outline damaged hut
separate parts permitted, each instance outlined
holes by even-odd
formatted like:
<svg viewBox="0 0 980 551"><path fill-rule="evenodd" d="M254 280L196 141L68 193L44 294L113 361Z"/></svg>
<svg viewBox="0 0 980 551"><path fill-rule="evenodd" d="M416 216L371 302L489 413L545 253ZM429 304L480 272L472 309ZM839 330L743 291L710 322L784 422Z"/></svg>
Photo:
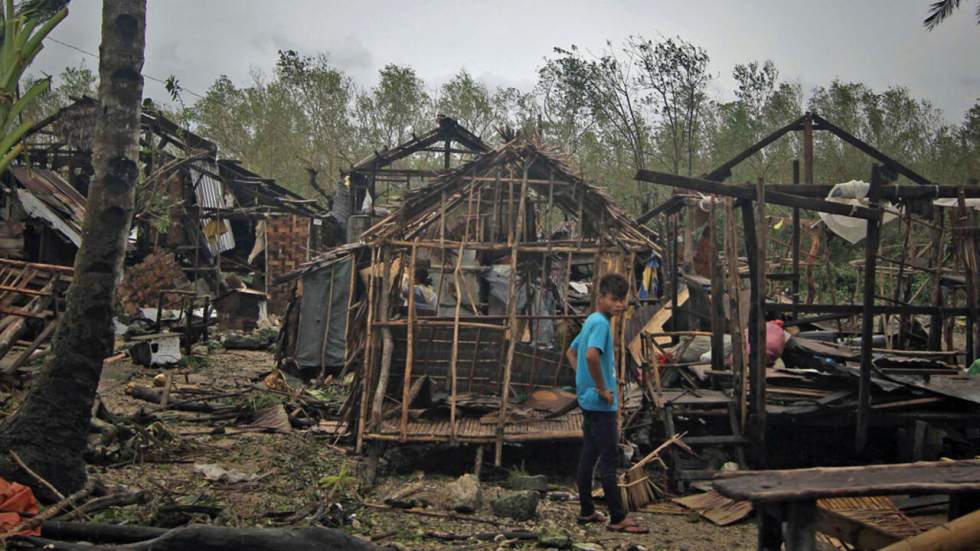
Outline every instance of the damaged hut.
<svg viewBox="0 0 980 551"><path fill-rule="evenodd" d="M173 122L148 100L144 102L141 123L141 180L137 193L134 228L127 257L129 267L149 261L143 272L169 271L160 287L142 285L131 306L155 305L156 293L178 280L194 285L198 293L215 296L228 290L223 281L230 273L253 289L272 295L272 311L279 313L287 300L271 286L272 279L295 269L316 253L341 242L333 215L318 204L244 168L237 160L220 159L216 144ZM71 266L79 242L78 233L91 173L91 133L97 102L86 96L37 124L30 132L26 162L12 169L7 196L18 203L13 213L7 208L4 228L21 231L21 242L4 239L5 256Z"/></svg>
<svg viewBox="0 0 980 551"><path fill-rule="evenodd" d="M440 174L451 169L455 160L465 161L490 149L482 140L451 117L438 115L436 119L436 126L420 136L413 135L410 139L394 147L378 151L356 163L348 170L343 173L333 198L333 213L339 224L346 230L347 242L356 241L361 232L379 220L393 208L399 205L405 192L425 186Z"/></svg>
<svg viewBox="0 0 980 551"><path fill-rule="evenodd" d="M360 381L348 404L348 420L356 421L358 447L366 441L432 441L494 444L498 463L504 443L577 438L581 433L581 416L574 410L575 396L563 388L574 386L574 371L562 353L590 310L598 277L613 271L625 274L635 283L630 298L637 296L641 266L658 254L655 234L624 215L600 189L582 180L552 153L519 137L445 174L426 187L407 193L403 205L362 234L360 241L333 250L298 272L297 294L303 297L283 328L282 359L302 364L307 356L320 360L321 365L356 371ZM625 319L613 320L616 346L623 347ZM344 318L344 332L322 320ZM619 354L621 381L627 381L624 358Z"/></svg>
<svg viewBox="0 0 980 551"><path fill-rule="evenodd" d="M754 466L816 464L853 461L870 453L913 460L976 454L980 447L980 380L965 371L977 358L977 271L976 212L980 188L936 183L814 113L806 113L699 179L641 169L636 180L670 186L679 192L638 221L644 222L660 217L669 231L669 287L661 313L652 317L631 348L633 359L653 375L657 422L668 435L689 429L685 442L696 448L729 448L727 455L703 453L700 464L673 467L677 481L711 477L724 461L740 459L742 444L751 444ZM793 183L725 184L734 167L791 131L801 133L802 162L793 161ZM869 181L814 184L813 133L822 131L869 156ZM832 279L828 240L843 240L841 250L857 245L854 261L845 267L854 277ZM815 273L827 273L824 289L818 289Z"/></svg>

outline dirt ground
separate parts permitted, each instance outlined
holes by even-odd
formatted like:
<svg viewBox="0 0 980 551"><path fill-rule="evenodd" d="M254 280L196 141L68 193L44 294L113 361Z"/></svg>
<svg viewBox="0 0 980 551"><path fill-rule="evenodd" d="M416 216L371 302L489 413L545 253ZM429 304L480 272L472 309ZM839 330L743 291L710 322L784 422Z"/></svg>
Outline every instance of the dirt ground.
<svg viewBox="0 0 980 551"><path fill-rule="evenodd" d="M158 412L161 439L141 460L94 468L103 481L145 491L150 500L145 504L117 508L92 515L88 520L171 526L189 521L238 526L308 525L312 515L323 525L337 527L362 538L404 549L486 549L535 547L536 541L504 538L446 541L435 536L466 536L517 531L567 533L575 544L596 544L598 549L628 549L637 544L647 549L694 551L749 549L755 546L755 525L749 520L723 529L667 503L672 514L638 512L635 517L651 530L649 535L626 536L608 532L601 526L579 527L575 522L578 502L541 499L536 520L521 523L495 517L487 504L501 489L493 483L483 483L484 506L472 515L429 516L397 510L366 507L361 503L381 504L388 494L421 478L424 488L414 497L433 505L423 510L438 515L449 514L438 506L442 489L455 475L427 471L424 459L412 467L420 472L401 475L382 474L371 491L360 496L357 483L363 465L348 447L332 444L335 438L306 431L279 433L236 432L230 424L225 434L211 434L218 422L194 422L202 416L194 413ZM274 367L271 353L217 350L197 359L190 366L172 371L176 388L203 388L233 392L262 383L260 376ZM127 385L153 386L153 378L164 370L141 368L123 360L106 366L100 387L101 399L113 414L132 415L141 408L152 412L153 405L126 395ZM211 464L253 476L253 480L235 483L210 481L194 468L199 464ZM574 492L569 473L530 473L548 475L552 490ZM262 399L248 395L234 399Z"/></svg>

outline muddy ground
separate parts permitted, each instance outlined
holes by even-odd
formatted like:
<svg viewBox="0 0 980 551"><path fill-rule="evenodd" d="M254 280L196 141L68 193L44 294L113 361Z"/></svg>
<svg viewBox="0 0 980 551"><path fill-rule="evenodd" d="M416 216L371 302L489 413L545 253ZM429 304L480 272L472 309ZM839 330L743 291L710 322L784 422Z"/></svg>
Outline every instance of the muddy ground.
<svg viewBox="0 0 980 551"><path fill-rule="evenodd" d="M438 515L450 514L439 507L446 484L473 467L472 449L422 451L387 461L372 490L364 492L358 487L364 464L343 441L309 431L294 431L287 434L237 431L232 421L206 421L207 414L154 412L160 421L153 428L154 437L139 458L93 468L106 483L144 490L149 499L145 504L120 507L91 515L88 520L172 526L189 521L238 526L262 526L303 525L315 521L382 544L407 549L465 549L532 548L537 543L498 536L490 541L475 539L447 541L439 537L460 537L519 531L567 533L573 542L611 550L640 545L648 549L673 549L686 551L750 549L755 547L755 528L751 520L722 528L668 503L657 506L658 513L638 512L636 518L651 531L646 535L622 535L606 532L602 526L579 527L575 522L577 502L542 499L536 521L518 522L495 517L487 504L501 490L499 482L508 472L485 467L484 506L472 515L431 516L371 507L363 503L379 504L393 492L421 479L424 488L412 497L431 506L423 510ZM263 384L261 376L274 368L271 352L217 350L198 355L188 366L171 370L176 388L234 392ZM166 371L135 366L126 359L106 366L99 393L111 413L128 416L141 410L153 412L154 405L127 395L126 389L134 385L153 387L153 378ZM511 471L547 475L553 492L573 493L572 471L575 449L562 449L562 461L545 456L559 452L548 448L508 451ZM194 466L207 463L252 476L253 480L234 483L207 480ZM252 400L257 408L277 401L278 395L256 391L226 398L224 404ZM215 426L228 425L224 434L214 434ZM557 472L546 472L547 464L558 465Z"/></svg>

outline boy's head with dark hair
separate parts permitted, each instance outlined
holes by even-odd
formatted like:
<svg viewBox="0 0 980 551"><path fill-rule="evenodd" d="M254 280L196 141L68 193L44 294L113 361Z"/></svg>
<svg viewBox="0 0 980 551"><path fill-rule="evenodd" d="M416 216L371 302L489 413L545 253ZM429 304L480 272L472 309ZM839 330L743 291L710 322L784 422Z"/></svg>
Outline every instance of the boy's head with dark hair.
<svg viewBox="0 0 980 551"><path fill-rule="evenodd" d="M610 273L602 277L599 282L599 286L596 304L596 310L609 317L621 314L626 309L626 300L630 285L627 280L623 275L616 273Z"/></svg>

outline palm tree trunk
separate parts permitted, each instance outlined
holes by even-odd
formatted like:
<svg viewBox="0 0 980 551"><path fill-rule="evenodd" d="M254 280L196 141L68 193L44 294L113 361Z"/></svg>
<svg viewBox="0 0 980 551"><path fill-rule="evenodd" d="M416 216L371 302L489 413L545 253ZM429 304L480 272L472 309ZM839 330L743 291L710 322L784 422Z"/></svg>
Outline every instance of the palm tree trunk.
<svg viewBox="0 0 980 551"><path fill-rule="evenodd" d="M94 400L104 360L113 350L113 305L117 282L121 279L125 249L131 223L138 170L138 144L145 35L146 0L104 0L99 70L100 74L98 113L92 155L95 176L89 192L81 246L76 256L74 281L68 289L66 307L53 342L53 358L37 377L22 406L0 429L0 450L15 450L25 463L65 494L79 490L87 479L83 457ZM33 486L38 484L13 464L4 452L0 457L0 475Z"/></svg>

